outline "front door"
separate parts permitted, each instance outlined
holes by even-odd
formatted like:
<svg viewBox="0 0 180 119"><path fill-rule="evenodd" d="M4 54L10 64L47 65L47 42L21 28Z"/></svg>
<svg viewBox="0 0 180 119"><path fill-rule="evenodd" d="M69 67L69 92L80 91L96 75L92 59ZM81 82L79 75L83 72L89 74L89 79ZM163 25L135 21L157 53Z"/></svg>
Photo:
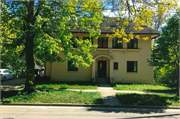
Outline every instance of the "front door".
<svg viewBox="0 0 180 119"><path fill-rule="evenodd" d="M98 61L98 77L106 77L106 61Z"/></svg>

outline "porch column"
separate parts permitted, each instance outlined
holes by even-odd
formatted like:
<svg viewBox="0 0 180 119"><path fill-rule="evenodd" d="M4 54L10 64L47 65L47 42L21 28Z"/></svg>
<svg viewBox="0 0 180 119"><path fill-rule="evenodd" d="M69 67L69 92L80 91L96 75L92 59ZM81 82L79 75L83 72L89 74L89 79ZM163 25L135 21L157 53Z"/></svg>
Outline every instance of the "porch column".
<svg viewBox="0 0 180 119"><path fill-rule="evenodd" d="M113 78L114 78L113 73L113 59L111 59L110 62L110 79Z"/></svg>
<svg viewBox="0 0 180 119"><path fill-rule="evenodd" d="M95 60L92 64L92 78L95 78L95 62L96 62Z"/></svg>

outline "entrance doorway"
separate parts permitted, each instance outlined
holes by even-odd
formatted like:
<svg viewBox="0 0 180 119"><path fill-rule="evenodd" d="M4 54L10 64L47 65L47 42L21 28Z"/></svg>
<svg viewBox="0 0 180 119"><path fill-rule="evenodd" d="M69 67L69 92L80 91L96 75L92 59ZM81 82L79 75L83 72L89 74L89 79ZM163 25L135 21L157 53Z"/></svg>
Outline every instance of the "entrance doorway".
<svg viewBox="0 0 180 119"><path fill-rule="evenodd" d="M98 77L101 78L105 78L106 76L106 66L107 62L105 61L98 61Z"/></svg>

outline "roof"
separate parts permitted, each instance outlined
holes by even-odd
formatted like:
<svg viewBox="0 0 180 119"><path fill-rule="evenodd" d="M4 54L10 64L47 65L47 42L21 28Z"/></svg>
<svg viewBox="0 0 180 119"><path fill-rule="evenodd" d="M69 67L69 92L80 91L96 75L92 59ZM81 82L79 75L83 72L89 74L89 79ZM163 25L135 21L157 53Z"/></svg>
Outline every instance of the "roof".
<svg viewBox="0 0 180 119"><path fill-rule="evenodd" d="M93 28L96 29L100 29L101 30L101 34L105 34L109 33L110 34L115 33L111 31L111 29L116 28L117 30L117 23L118 23L120 22L116 20L116 21L108 23L107 22L106 23L104 19L102 23L101 23L99 28ZM157 35L161 33L157 30L150 28L146 26L140 26L143 27L143 30L139 31L135 31L133 27L133 25L129 26L131 27L126 27L125 30L126 33L133 32L135 34L157 34ZM87 30L82 31L84 32L79 32L79 29L74 29L70 31L73 33L87 33ZM110 28L105 30L105 29L101 27L104 25L111 27ZM119 28L118 28L119 30L121 29ZM79 27L81 27L80 25ZM92 27L92 24L91 25Z"/></svg>

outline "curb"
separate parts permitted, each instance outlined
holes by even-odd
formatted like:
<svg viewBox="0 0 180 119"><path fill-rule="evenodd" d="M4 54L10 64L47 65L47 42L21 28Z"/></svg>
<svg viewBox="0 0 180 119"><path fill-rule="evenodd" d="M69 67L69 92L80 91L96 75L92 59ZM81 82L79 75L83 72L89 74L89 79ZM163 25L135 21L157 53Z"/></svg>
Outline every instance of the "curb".
<svg viewBox="0 0 180 119"><path fill-rule="evenodd" d="M86 107L108 107L123 108L144 108L159 109L180 109L180 106L151 106L139 105L141 106L137 105L114 105L98 104L81 104L65 103L2 103L1 101L0 105L7 105L22 106L71 106Z"/></svg>

